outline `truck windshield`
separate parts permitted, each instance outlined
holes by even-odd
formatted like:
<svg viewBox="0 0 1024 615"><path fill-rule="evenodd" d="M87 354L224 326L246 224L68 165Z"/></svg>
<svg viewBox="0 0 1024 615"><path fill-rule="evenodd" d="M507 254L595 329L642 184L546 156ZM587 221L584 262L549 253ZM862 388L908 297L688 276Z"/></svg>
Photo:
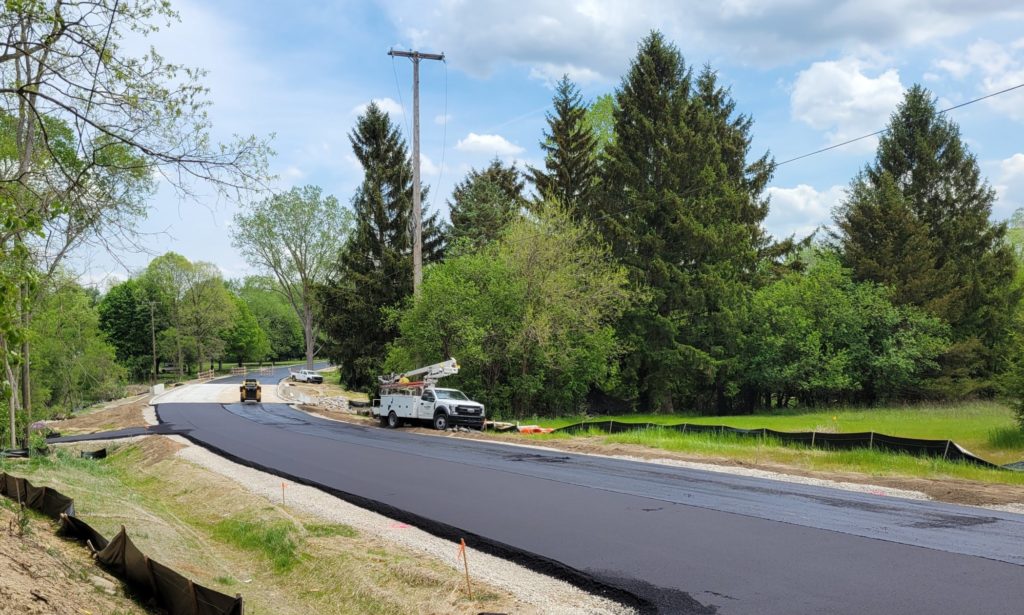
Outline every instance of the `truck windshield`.
<svg viewBox="0 0 1024 615"><path fill-rule="evenodd" d="M468 400L468 399L461 391L455 390L435 390L436 396L441 399Z"/></svg>

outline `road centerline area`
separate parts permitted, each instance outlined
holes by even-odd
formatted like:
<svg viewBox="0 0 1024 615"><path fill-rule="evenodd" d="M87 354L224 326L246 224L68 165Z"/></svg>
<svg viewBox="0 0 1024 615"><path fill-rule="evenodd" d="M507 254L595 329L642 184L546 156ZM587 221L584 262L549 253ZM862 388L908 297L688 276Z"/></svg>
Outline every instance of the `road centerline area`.
<svg viewBox="0 0 1024 615"><path fill-rule="evenodd" d="M931 502L911 501L745 477L599 457L512 451L510 447L484 442L441 438L327 421L278 404L249 407L243 417L218 404L160 404L160 420L199 443L250 464L413 515L576 570L598 584L634 595L659 611L745 613L926 611L931 612L1011 612L1017 605L1020 584L1024 576L1024 525L1018 516Z"/></svg>

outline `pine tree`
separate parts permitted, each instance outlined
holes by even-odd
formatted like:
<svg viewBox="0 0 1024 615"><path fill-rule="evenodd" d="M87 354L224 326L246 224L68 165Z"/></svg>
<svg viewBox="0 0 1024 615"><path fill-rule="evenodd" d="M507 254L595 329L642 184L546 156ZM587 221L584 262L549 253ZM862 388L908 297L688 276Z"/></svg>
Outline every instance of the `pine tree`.
<svg viewBox="0 0 1024 615"><path fill-rule="evenodd" d="M520 172L514 163L507 166L495 159L482 172L473 168L455 188L450 202L451 238L453 242L464 242L471 247L478 247L497 239L508 224L520 216L527 202L523 194L525 183Z"/></svg>
<svg viewBox="0 0 1024 615"><path fill-rule="evenodd" d="M1013 283L1016 266L1012 251L1005 241L1006 225L989 222L995 193L981 175L977 161L961 140L959 126L938 112L935 99L927 89L915 84L891 117L887 133L880 138L875 163L868 165L854 182L853 197L839 213L840 241L845 263L853 269L855 278L893 284L895 295L926 309L950 324L956 344L945 359L946 392L961 393L969 391L1000 369L1012 311L1020 297ZM874 215L886 217L877 223L899 228L900 220L909 215L891 195L886 197L890 177L901 199L927 235L927 242L920 238L889 258L888 262L873 262L867 257L874 249L875 235L859 224L843 224ZM873 202L884 206L879 212L872 214ZM917 271L926 264L930 266L926 272Z"/></svg>
<svg viewBox="0 0 1024 615"><path fill-rule="evenodd" d="M936 290L941 284L941 272L935 267L936 251L927 226L916 215L891 174L882 172L877 190L863 173L852 182L848 197L836 212L835 222L842 237L851 239L843 244L843 261L856 272L857 279L873 281L889 287L895 304L930 307L932 312L938 311L942 306L932 304Z"/></svg>
<svg viewBox="0 0 1024 615"><path fill-rule="evenodd" d="M541 199L550 198L555 199L577 217L592 207L598 179L597 138L587 122L587 109L575 84L565 75L558 83L553 101L554 113L547 113L548 131L544 131L544 140L539 144L545 153L545 169L529 168L529 176Z"/></svg>
<svg viewBox="0 0 1024 615"><path fill-rule="evenodd" d="M370 389L374 384L388 344L397 334L395 327L386 318L386 310L397 307L412 291L412 246L411 223L412 199L412 170L406 144L388 115L374 103L359 118L350 138L354 153L364 170L364 178L352 200L356 221L356 228L340 255L332 280L321 288L318 295L328 342L325 349L330 358L339 365L342 381L352 388ZM437 220L437 215L424 212L423 223L424 264L438 260L444 251L443 230Z"/></svg>
<svg viewBox="0 0 1024 615"><path fill-rule="evenodd" d="M651 301L627 313L619 332L632 349L622 371L635 382L637 398L643 408L669 411L682 402L698 408L728 409L735 402L739 328L744 307L759 280L759 262L774 249L761 227L768 205L762 194L774 167L766 155L748 164L750 118L734 115L735 104L710 69L704 68L695 81L677 49L655 31L641 42L640 50L616 94L615 139L607 148L602 195L593 219L618 258L630 271L634 284L645 289Z"/></svg>

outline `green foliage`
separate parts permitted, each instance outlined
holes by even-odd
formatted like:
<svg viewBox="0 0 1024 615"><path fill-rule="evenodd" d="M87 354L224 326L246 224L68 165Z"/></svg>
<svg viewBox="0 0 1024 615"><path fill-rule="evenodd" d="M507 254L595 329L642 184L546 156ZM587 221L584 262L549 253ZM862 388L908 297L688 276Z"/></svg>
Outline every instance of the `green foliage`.
<svg viewBox="0 0 1024 615"><path fill-rule="evenodd" d="M618 329L630 350L622 365L627 387L621 392L638 400L640 407L670 411L678 404L725 411L736 401L740 365L739 331L751 293L761 282L762 263L782 251L769 243L761 224L767 212L767 199L762 195L773 168L767 154L749 163L751 118L735 114L735 103L708 67L694 78L677 49L656 32L646 37L615 95L615 140L606 148L603 166L603 196L592 214L616 258L625 266L635 287L649 289L651 300L628 311Z"/></svg>
<svg viewBox="0 0 1024 615"><path fill-rule="evenodd" d="M302 356L305 348L302 322L273 278L262 276L249 276L235 286L235 292L243 299L255 318L261 330L265 332L270 350L266 358L276 361Z"/></svg>
<svg viewBox="0 0 1024 615"><path fill-rule="evenodd" d="M157 313L161 315L161 325L157 330L157 348L160 359L176 363L179 375L183 374L186 363L197 362L201 364L222 356L226 345L223 333L235 323L236 307L217 267L211 263L193 262L178 254L170 252L152 260L139 279L156 306Z"/></svg>
<svg viewBox="0 0 1024 615"><path fill-rule="evenodd" d="M76 284L65 278L57 278L44 292L31 324L29 335L33 345L32 366L33 397L37 402L34 414L36 419L45 418L44 413L52 414L61 410L72 411L101 400L114 399L122 393L127 372L116 362L116 349L108 342L100 324L100 316L89 294Z"/></svg>
<svg viewBox="0 0 1024 615"><path fill-rule="evenodd" d="M1017 266L1012 250L1005 242L1006 225L989 222L996 193L981 176L978 164L961 140L958 125L939 113L931 93L919 85L911 88L891 118L888 131L880 138L876 159L853 182L850 199L837 211L836 219L844 261L854 271L854 278L892 285L896 301L924 308L950 325L954 342L943 361L945 371L935 387L945 395L967 394L987 385L990 377L1004 368L1010 319L1022 293L1014 283Z"/></svg>
<svg viewBox="0 0 1024 615"><path fill-rule="evenodd" d="M577 86L564 75L557 86L553 101L554 113L547 113L548 130L540 144L545 154L545 169L529 168L529 175L541 199L556 200L576 216L581 216L592 207L596 196L599 169L597 160L599 139L587 121L587 111Z"/></svg>
<svg viewBox="0 0 1024 615"><path fill-rule="evenodd" d="M599 158L615 140L615 120L616 102L613 94L604 94L593 101L587 109L584 118L586 125L595 136L595 153Z"/></svg>
<svg viewBox="0 0 1024 615"><path fill-rule="evenodd" d="M261 361L267 357L270 352L270 346L268 338L245 301L236 295L229 295L234 307L234 319L230 326L222 331L221 336L225 344L224 353L240 366L247 361Z"/></svg>
<svg viewBox="0 0 1024 615"><path fill-rule="evenodd" d="M126 368L134 378L141 379L150 373L152 368L152 325L153 327L150 299L144 281L137 279L130 279L112 287L102 298L98 307L99 325L107 340L114 348L118 362ZM161 330L164 323L161 319Z"/></svg>
<svg viewBox="0 0 1024 615"><path fill-rule="evenodd" d="M611 323L630 302L625 271L609 261L607 250L597 244L587 229L573 222L568 213L553 206L540 207L536 219L521 219L511 224L502 239L479 250L454 256L427 269L421 297L395 315L401 335L390 348L386 369L400 372L451 357L459 359L460 373L450 381L487 405L492 416L575 413L592 386L607 387L614 385L618 346Z"/></svg>
<svg viewBox="0 0 1024 615"><path fill-rule="evenodd" d="M523 195L524 183L514 163L506 167L503 163L496 159L482 171L474 169L454 189L453 200L449 202L451 226L450 234L452 242L475 248L482 246L495 240L501 235L506 226L522 214L526 201Z"/></svg>
<svg viewBox="0 0 1024 615"><path fill-rule="evenodd" d="M288 301L302 325L307 367L311 368L320 326L314 295L316 287L326 280L333 260L344 243L352 225L351 212L341 206L334 196L325 196L319 187L308 185L271 196L236 214L233 243L238 248L249 263L274 276L276 283L275 288L281 291Z"/></svg>
<svg viewBox="0 0 1024 615"><path fill-rule="evenodd" d="M890 302L886 289L871 283L855 283L834 256L823 255L806 272L789 274L754 293L750 315L750 327L746 336L744 375L749 408L758 405L770 406L773 394L776 403L784 408L792 399L808 405L841 401L866 402L913 396L920 390L925 378L938 370L937 359L947 346L948 328L939 320L912 306L895 306Z"/></svg>
<svg viewBox="0 0 1024 615"><path fill-rule="evenodd" d="M412 172L407 148L398 128L376 104L371 104L350 135L354 153L364 169L364 178L352 201L357 225L339 256L330 279L317 288L317 298L327 340L324 346L325 353L339 368L341 382L351 389L367 391L374 387L381 372L387 345L398 334L395 325L384 318L386 312L399 306L412 292L412 251L410 227L412 204ZM434 213L423 217L423 263L429 263L440 258L444 247L444 232Z"/></svg>

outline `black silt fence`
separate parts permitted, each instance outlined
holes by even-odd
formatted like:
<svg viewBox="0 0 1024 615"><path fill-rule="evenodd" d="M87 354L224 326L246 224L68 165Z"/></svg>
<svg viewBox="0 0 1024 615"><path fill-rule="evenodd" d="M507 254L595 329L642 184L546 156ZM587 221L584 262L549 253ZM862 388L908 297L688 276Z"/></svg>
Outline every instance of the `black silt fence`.
<svg viewBox="0 0 1024 615"><path fill-rule="evenodd" d="M239 594L233 597L195 583L177 572L143 554L129 538L123 525L113 540L108 540L90 525L75 515L74 501L53 489L33 486L28 480L0 472L0 494L20 502L26 506L60 522L60 534L86 542L95 557L104 567L123 580L142 596L151 599L169 615L243 615L243 599Z"/></svg>
<svg viewBox="0 0 1024 615"><path fill-rule="evenodd" d="M596 430L611 434L657 429L666 429L682 433L735 435L753 437L770 437L787 444L796 444L831 450L850 450L863 448L971 463L987 468L1021 470L1018 464L1000 466L979 458L951 440L933 440L899 437L873 432L840 433L820 432L785 432L768 429L743 429L720 425L713 425L682 423L666 425L651 423L639 423L606 420L573 424L557 429L558 432L575 433Z"/></svg>

